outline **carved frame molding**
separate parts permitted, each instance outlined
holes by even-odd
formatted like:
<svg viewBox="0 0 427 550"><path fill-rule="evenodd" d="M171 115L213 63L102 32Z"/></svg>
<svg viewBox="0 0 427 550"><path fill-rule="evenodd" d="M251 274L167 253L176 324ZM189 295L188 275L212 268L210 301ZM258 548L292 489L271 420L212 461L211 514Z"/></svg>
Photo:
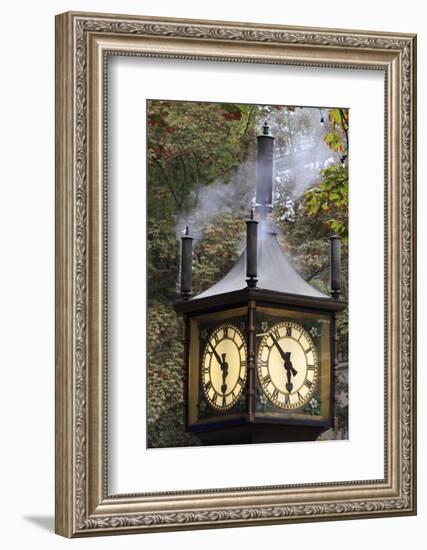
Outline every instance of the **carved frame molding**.
<svg viewBox="0 0 427 550"><path fill-rule="evenodd" d="M415 246L415 177L416 35L276 26L226 22L184 20L68 12L56 17L56 392L56 532L67 537L138 532L415 514L416 510L415 336ZM283 63L303 66L361 68L384 71L385 77L386 294L385 437L385 479L359 482L333 483L126 495L108 495L106 479L107 458L106 349L105 221L106 141L106 60L109 55L131 55L258 63Z"/></svg>

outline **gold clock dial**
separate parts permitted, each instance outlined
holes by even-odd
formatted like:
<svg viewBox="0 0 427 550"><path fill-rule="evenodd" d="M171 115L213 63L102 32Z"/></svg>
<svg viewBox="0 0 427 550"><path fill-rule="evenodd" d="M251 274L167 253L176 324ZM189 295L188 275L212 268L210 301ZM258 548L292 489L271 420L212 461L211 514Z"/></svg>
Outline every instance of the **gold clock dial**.
<svg viewBox="0 0 427 550"><path fill-rule="evenodd" d="M309 333L301 326L294 322L279 322L271 327L261 340L258 352L257 365L258 375L263 391L270 401L282 409L296 409L308 402L314 391L318 376L318 360L315 345Z"/></svg>
<svg viewBox="0 0 427 550"><path fill-rule="evenodd" d="M223 411L232 408L242 393L246 383L247 372L246 365L246 344L242 334L233 324L224 324L217 327L210 335L204 348L202 363L202 371L201 376L204 395L211 406L215 409Z"/></svg>

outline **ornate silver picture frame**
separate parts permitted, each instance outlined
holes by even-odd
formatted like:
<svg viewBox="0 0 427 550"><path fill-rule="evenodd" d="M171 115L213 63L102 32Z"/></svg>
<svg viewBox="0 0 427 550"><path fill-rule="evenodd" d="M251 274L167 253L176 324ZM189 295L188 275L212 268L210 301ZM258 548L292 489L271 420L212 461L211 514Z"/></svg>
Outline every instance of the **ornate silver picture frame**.
<svg viewBox="0 0 427 550"><path fill-rule="evenodd" d="M70 12L56 17L56 510L56 533L68 537L209 528L406 515L416 514L416 257L416 187L416 36L407 34L309 28ZM324 67L381 71L384 75L385 256L384 277L385 282L384 449L384 477L380 479L250 487L116 494L108 492L107 306L106 187L107 169L107 63L109 56L126 56L236 62L256 64L293 65L301 67Z"/></svg>

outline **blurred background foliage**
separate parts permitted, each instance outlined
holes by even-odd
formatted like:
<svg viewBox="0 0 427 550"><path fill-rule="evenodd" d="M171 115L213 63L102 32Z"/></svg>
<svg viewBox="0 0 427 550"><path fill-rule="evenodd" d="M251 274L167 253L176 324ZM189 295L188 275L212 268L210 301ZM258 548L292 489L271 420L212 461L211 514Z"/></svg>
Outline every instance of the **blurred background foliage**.
<svg viewBox="0 0 427 550"><path fill-rule="evenodd" d="M314 108L215 103L160 101L150 100L147 106L148 219L147 236L148 305L147 426L149 447L164 447L200 444L196 436L183 432L183 364L182 323L173 310L173 303L177 295L179 276L179 239L187 224L194 238L193 273L193 288L195 295L208 288L224 275L237 259L244 246L245 224L255 193L256 137L266 119L275 138L275 191L273 216L278 226L281 245L305 279L320 290L328 294L329 260L329 236L337 233L342 239L343 281L343 300L348 296L348 112L344 109ZM347 313L343 312L338 321L340 357L347 357ZM339 419L341 429L346 432L347 420L345 411ZM345 380L338 388L346 400L348 391Z"/></svg>

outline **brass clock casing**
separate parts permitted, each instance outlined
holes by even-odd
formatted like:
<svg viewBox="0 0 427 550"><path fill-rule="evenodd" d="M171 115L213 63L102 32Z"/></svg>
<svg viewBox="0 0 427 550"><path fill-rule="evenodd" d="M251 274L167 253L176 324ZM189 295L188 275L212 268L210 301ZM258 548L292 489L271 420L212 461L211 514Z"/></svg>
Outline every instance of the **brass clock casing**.
<svg viewBox="0 0 427 550"><path fill-rule="evenodd" d="M314 440L323 432L333 426L334 412L334 391L333 360L335 345L335 313L326 309L323 304L342 309L342 305L334 301L309 303L305 300L301 305L297 299L291 307L288 303L279 304L280 296L249 289L235 295L202 299L194 303L190 300L179 305L184 314L184 352L186 375L184 382L185 429L196 434L204 446L231 443L257 443ZM297 373L291 376L292 390L286 392L287 374L282 355L271 348L272 340L267 336L276 331L284 353L291 353L290 360ZM221 365L223 352L228 366L228 373L223 381ZM266 385L265 376L268 372L276 384ZM215 357L211 347L216 349L221 360ZM264 361L270 364L270 371L262 366ZM224 382L228 387L222 393L221 386ZM210 390L209 381L216 387L215 391ZM247 299L249 293L258 299ZM274 395L274 389L279 389L279 395ZM286 296L286 303L292 299ZM237 348L232 341L238 341ZM229 395L224 401L223 394ZM290 394L288 404L286 394Z"/></svg>

